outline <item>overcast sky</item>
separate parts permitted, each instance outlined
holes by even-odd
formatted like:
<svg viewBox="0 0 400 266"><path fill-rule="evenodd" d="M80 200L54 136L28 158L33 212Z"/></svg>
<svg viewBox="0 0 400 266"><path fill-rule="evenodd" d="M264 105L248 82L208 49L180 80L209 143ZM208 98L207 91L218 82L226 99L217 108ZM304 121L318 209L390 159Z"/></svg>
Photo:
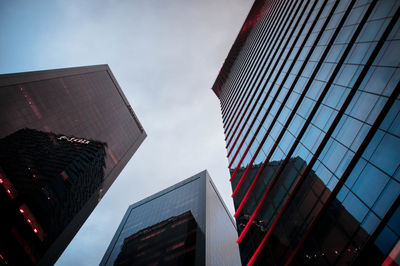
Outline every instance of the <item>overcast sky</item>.
<svg viewBox="0 0 400 266"><path fill-rule="evenodd" d="M211 89L217 75L254 0L92 0L73 1L50 0L46 1L32 0L0 0L0 74L99 64L108 64L146 131L148 136L60 258L56 265L98 265L129 205L193 175L207 168L231 212L233 208L230 196L231 192L219 101Z"/></svg>

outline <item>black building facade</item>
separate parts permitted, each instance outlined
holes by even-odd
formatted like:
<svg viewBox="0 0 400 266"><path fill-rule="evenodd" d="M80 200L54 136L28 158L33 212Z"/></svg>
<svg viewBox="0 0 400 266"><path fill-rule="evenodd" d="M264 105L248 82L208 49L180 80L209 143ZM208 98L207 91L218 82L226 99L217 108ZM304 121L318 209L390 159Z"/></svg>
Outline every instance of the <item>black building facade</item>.
<svg viewBox="0 0 400 266"><path fill-rule="evenodd" d="M240 257L238 247L235 241L237 235L235 224L207 172L207 170L193 176L130 206L127 211L108 248L100 264L101 265L221 265L240 265Z"/></svg>
<svg viewBox="0 0 400 266"><path fill-rule="evenodd" d="M256 0L213 86L213 90L220 99L224 126L236 217L238 226L242 263L249 265L335 265L399 263L400 193L400 84L400 39L400 2L393 0L378 0L260 1Z"/></svg>
<svg viewBox="0 0 400 266"><path fill-rule="evenodd" d="M147 135L126 99L107 65L95 66L14 74L0 75L0 119L2 126L0 130L0 206L3 217L1 222L0 263L10 265L52 265L58 258Z"/></svg>

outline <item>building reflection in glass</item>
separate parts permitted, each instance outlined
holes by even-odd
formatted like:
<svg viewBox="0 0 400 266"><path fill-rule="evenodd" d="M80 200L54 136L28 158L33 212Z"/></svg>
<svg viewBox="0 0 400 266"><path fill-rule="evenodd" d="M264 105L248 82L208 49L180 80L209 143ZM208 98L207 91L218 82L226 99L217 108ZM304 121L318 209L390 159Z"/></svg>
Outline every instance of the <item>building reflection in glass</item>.
<svg viewBox="0 0 400 266"><path fill-rule="evenodd" d="M220 100L233 193L240 233L237 243L248 246L242 262L249 265L304 264L329 265L387 263L391 260L400 261L399 243L400 231L399 207L400 203L400 56L398 52L400 45L400 2L395 0L346 1L342 0L294 1L268 1L256 0L224 63L212 89Z"/></svg>
<svg viewBox="0 0 400 266"><path fill-rule="evenodd" d="M119 266L128 265L189 265L195 265L196 241L196 236L198 228L196 221L190 211L172 217L166 220L144 229L124 239L123 246L114 264Z"/></svg>
<svg viewBox="0 0 400 266"><path fill-rule="evenodd" d="M127 211L105 253L100 265L193 265L197 266L208 265L234 266L240 264L240 256L238 247L235 242L237 235L235 224L206 170L197 174L159 192L129 206Z"/></svg>
<svg viewBox="0 0 400 266"><path fill-rule="evenodd" d="M281 265L291 257L292 253L306 233L331 194L331 191L327 185L314 171L310 172L299 187L296 195L289 204L285 205L289 196L292 192L307 164L303 159L297 157L289 160L281 177L271 191L268 198L264 200L247 233L240 244L242 262L247 263L268 233L267 241L263 245L263 249L257 260L260 263ZM361 265L365 265L369 263L378 264L386 258L385 253L379 245L369 242L374 232L370 224L360 221L358 216L361 211L356 203L350 204L345 202L341 194L331 202L327 211L320 219L317 227L313 233L309 235L302 249L293 262L296 265L313 265L350 264L355 263ZM261 200L271 180L272 173L276 171L282 165L282 161L269 163L256 184L257 189L254 190L236 219L239 234L241 234ZM391 230L398 230L398 208L397 213L387 225ZM248 178L253 180L261 165L255 165L249 173ZM235 199L235 210L243 200L243 194L238 193ZM244 192L250 186L243 182ZM281 213L282 208L286 208L285 213ZM276 222L279 215L279 223ZM384 244L386 240L381 240Z"/></svg>
<svg viewBox="0 0 400 266"><path fill-rule="evenodd" d="M27 265L36 264L70 222L79 212L88 200L94 195L99 196L100 186L104 180L105 158L107 145L101 142L77 137L38 131L33 129L21 129L12 134L0 139L0 204L2 219L0 247L3 263L10 262L14 265Z"/></svg>
<svg viewBox="0 0 400 266"><path fill-rule="evenodd" d="M53 138L60 145L43 147L26 136L23 142L26 147L14 143L15 147L26 151L29 147L30 151L24 161L20 162L23 166L12 170L22 177L28 175L37 176L38 169L52 171L51 169L58 169L44 177L43 174L38 177L46 179L38 185L34 178L24 178L25 185L18 181L18 190L41 189L43 195L47 195L53 200L42 202L43 206L51 205L54 209L64 208L69 214L75 213L73 217L65 217L66 213L50 213L54 217L48 220L58 219L50 228L45 228L47 238L61 234L48 246L46 253L43 250L38 253L30 250L21 239L19 246L25 247L18 249L23 252L21 257L27 256L23 254L34 254L35 256L30 256L32 263L35 260L38 265L51 265L54 264L146 137L146 134L108 65L100 65L0 75L0 139L11 138L24 132L32 132L31 135L43 142L49 136L58 136ZM67 192L64 191L77 182L75 179L74 172L87 167L87 164L93 163L87 159L102 155L106 167L96 176L95 170L92 169L79 181L85 183L79 184L80 189ZM75 147L81 152L80 159L71 166L70 174L59 167L66 166L62 163L69 162L69 158L62 155L49 155L48 147ZM8 197L12 196L13 189L17 185L9 182L11 179L4 177L6 181L3 183L10 192ZM1 166L5 176L17 160L6 164L3 160ZM12 265L12 259L0 249L0 261L6 261ZM102 143L108 144L98 151L94 150L94 143ZM35 227L28 229L27 234L36 229L39 232L36 235L41 236L41 230ZM10 153L9 156L22 156L11 152L12 149L1 151ZM47 166L45 160L35 159L44 156L50 162ZM52 193L57 193L57 206ZM52 179L53 176L61 176L62 180ZM99 190L92 194L92 186ZM87 182L92 175L93 184ZM10 211L20 206L10 206ZM85 196L92 195L86 199L86 203L83 204ZM23 207L22 210L26 216L28 212ZM30 166L35 161L36 168ZM35 212L43 212L36 207ZM19 233L14 233L19 240ZM39 156L28 156L31 153ZM43 251L41 257L36 256ZM22 130L29 128L31 131Z"/></svg>

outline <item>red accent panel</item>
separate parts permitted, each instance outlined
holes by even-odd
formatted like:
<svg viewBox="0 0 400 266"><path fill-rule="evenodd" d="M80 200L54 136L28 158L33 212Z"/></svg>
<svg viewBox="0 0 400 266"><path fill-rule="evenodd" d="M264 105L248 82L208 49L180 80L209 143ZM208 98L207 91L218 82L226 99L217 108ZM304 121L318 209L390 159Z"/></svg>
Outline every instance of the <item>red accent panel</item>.
<svg viewBox="0 0 400 266"><path fill-rule="evenodd" d="M266 163L263 163L263 164L259 170L253 182L248 190L245 195L236 211L234 215L234 217L237 217L240 212L244 206L244 205L248 198L258 179L264 169L266 165Z"/></svg>
<svg viewBox="0 0 400 266"><path fill-rule="evenodd" d="M31 247L29 245L21 235L18 231L16 227L12 227L11 230L11 232L20 245L24 250L25 252L29 257L31 261L35 264L38 262L33 254Z"/></svg>
<svg viewBox="0 0 400 266"><path fill-rule="evenodd" d="M383 263L382 266L398 266L398 264L389 256L388 256Z"/></svg>

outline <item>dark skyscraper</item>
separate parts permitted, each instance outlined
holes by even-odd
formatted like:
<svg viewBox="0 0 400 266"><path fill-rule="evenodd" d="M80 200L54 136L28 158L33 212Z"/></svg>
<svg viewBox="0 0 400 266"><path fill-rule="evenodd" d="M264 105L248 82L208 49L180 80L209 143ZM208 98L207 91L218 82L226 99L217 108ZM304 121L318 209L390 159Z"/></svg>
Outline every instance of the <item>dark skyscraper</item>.
<svg viewBox="0 0 400 266"><path fill-rule="evenodd" d="M239 251L235 240L237 236L235 224L207 172L204 171L176 184L130 206L127 211L108 248L100 264L101 265L228 265L240 265Z"/></svg>
<svg viewBox="0 0 400 266"><path fill-rule="evenodd" d="M220 100L224 126L238 230L242 262L249 265L345 265L349 264L378 265L395 261L399 264L400 208L400 101L399 97L400 61L400 2L396 0L372 0L260 1L256 0L233 45L213 86L213 90Z"/></svg>
<svg viewBox="0 0 400 266"><path fill-rule="evenodd" d="M145 138L146 134L107 65L93 66L14 74L0 75L0 119L1 123L0 136L0 206L2 215L0 249L0 263L11 265L53 264L63 251Z"/></svg>

